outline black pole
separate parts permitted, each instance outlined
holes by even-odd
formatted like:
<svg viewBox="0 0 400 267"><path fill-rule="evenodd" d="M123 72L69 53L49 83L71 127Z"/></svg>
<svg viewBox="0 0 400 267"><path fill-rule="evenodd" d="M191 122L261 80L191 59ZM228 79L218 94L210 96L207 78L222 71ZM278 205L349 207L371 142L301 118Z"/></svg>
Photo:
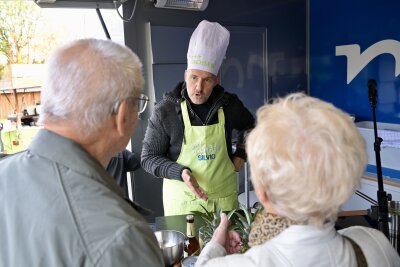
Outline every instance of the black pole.
<svg viewBox="0 0 400 267"><path fill-rule="evenodd" d="M104 21L99 8L97 6L96 11L102 26L103 30L104 31L107 38L107 39L111 40L111 37L110 36L107 28Z"/></svg>
<svg viewBox="0 0 400 267"><path fill-rule="evenodd" d="M387 194L384 190L383 181L382 171L381 160L380 154L382 138L378 137L376 114L377 96L378 98L377 89L377 82L373 79L368 79L368 91L369 99L372 109L373 116L374 134L375 140L374 144L374 148L376 159L377 176L378 184L377 198L378 200L378 226L380 231L390 240L389 232L388 221L388 198Z"/></svg>

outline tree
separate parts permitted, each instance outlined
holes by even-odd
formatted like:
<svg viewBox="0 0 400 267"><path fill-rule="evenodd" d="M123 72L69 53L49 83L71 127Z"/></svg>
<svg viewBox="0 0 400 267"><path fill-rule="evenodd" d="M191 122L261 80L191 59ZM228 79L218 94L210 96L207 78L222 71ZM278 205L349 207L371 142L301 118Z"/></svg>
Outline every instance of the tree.
<svg viewBox="0 0 400 267"><path fill-rule="evenodd" d="M36 28L36 24L41 16L40 8L32 1L16 0L11 1L0 1L0 53L6 56L9 64L24 63L31 63L33 59L30 56L31 50L30 46L35 34Z"/></svg>

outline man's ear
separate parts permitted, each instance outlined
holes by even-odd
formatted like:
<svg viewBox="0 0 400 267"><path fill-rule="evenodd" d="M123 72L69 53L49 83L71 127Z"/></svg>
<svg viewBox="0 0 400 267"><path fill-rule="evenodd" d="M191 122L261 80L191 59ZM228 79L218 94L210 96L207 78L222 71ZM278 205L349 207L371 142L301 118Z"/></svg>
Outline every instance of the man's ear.
<svg viewBox="0 0 400 267"><path fill-rule="evenodd" d="M216 84L220 84L220 76L219 73L216 77Z"/></svg>
<svg viewBox="0 0 400 267"><path fill-rule="evenodd" d="M126 100L123 100L119 106L117 111L115 115L115 119L116 127L117 131L120 136L123 136L126 131L126 127L128 127L128 117L129 108L128 104Z"/></svg>
<svg viewBox="0 0 400 267"><path fill-rule="evenodd" d="M184 74L184 81L186 82L187 69L186 71L185 69Z"/></svg>

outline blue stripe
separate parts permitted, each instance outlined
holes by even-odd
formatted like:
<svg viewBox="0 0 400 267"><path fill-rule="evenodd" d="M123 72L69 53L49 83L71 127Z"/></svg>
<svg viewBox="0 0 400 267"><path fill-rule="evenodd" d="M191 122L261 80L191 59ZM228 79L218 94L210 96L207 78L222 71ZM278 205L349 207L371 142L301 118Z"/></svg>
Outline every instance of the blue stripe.
<svg viewBox="0 0 400 267"><path fill-rule="evenodd" d="M386 178L390 178L400 180L400 170L393 169L382 167L382 174L384 179ZM366 170L366 172L372 173L376 176L377 171L375 165L369 165L368 163Z"/></svg>

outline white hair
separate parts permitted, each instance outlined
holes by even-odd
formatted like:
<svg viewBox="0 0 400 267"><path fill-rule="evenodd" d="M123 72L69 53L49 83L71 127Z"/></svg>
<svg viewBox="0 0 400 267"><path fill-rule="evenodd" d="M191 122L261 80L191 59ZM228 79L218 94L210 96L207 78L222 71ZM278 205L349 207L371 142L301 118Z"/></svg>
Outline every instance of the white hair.
<svg viewBox="0 0 400 267"><path fill-rule="evenodd" d="M346 114L330 104L315 98L296 93L277 100L272 104L261 107L257 112L257 124L254 130L249 134L246 145L254 187L262 187L279 215L289 218L299 223L309 224L320 226L326 222L332 222L336 220L340 206L352 195L365 169L367 158L364 141L351 118Z"/></svg>
<svg viewBox="0 0 400 267"><path fill-rule="evenodd" d="M40 123L50 123L66 121L72 124L76 131L86 137L94 134L103 127L111 114L115 103L129 97L137 97L142 89L144 81L142 73L142 65L138 57L128 48L108 40L88 39L84 39L75 41L56 50L49 59L47 69L47 77L42 90L41 97L42 111L40 117Z"/></svg>

